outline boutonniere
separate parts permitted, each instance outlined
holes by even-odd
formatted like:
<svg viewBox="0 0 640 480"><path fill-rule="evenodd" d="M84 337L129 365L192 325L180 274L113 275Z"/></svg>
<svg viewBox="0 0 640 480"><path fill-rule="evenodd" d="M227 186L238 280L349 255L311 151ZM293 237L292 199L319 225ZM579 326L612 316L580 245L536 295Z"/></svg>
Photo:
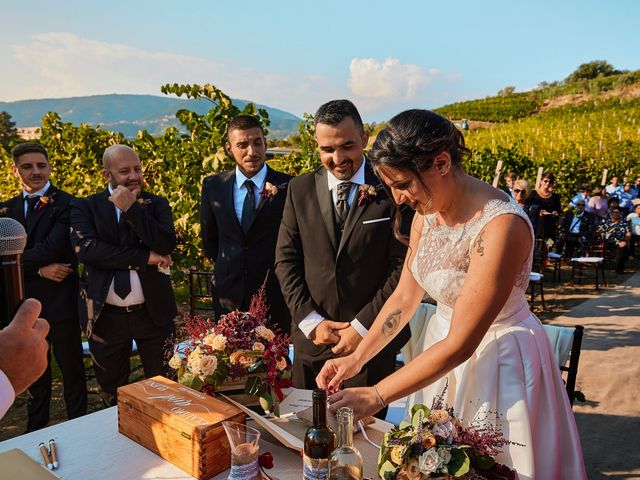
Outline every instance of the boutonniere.
<svg viewBox="0 0 640 480"><path fill-rule="evenodd" d="M139 198L135 201L139 204L144 208L149 208L152 202L151 199L147 199Z"/></svg>
<svg viewBox="0 0 640 480"><path fill-rule="evenodd" d="M7 207L2 207L4 208L0 208L0 217L4 217L4 216L8 215L9 211L9 208Z"/></svg>
<svg viewBox="0 0 640 480"><path fill-rule="evenodd" d="M45 195L40 196L38 202L36 206L36 211L42 210L44 208L49 204L53 205L54 203L54 199L55 193L50 194L49 196Z"/></svg>
<svg viewBox="0 0 640 480"><path fill-rule="evenodd" d="M276 196L278 192L279 191L278 186L271 184L270 182L266 182L264 187L262 191L260 193L261 197L265 199L270 199Z"/></svg>
<svg viewBox="0 0 640 480"><path fill-rule="evenodd" d="M367 184L362 184L364 185L359 186L358 193L359 191L358 203L358 207L365 203L371 203L377 195L377 191L375 187Z"/></svg>

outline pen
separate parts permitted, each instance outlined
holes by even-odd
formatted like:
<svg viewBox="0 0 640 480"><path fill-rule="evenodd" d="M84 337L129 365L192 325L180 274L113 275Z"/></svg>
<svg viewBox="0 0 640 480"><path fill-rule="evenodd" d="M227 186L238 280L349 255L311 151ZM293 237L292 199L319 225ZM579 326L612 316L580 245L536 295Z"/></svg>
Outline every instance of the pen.
<svg viewBox="0 0 640 480"><path fill-rule="evenodd" d="M51 462L48 451L43 442L42 441L39 445L39 449L45 464L49 469L53 469L53 465Z"/></svg>
<svg viewBox="0 0 640 480"><path fill-rule="evenodd" d="M56 445L54 439L49 440L49 447L51 454L53 466L53 468L58 468L59 464L57 456Z"/></svg>

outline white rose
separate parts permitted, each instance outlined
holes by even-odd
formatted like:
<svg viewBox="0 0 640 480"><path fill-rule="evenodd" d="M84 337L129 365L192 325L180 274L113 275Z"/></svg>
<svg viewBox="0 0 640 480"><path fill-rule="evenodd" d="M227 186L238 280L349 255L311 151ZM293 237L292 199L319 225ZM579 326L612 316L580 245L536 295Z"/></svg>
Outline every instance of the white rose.
<svg viewBox="0 0 640 480"><path fill-rule="evenodd" d="M266 327L261 325L261 326L256 327L255 330L256 335L270 342L273 341L273 340L275 336L274 332L270 329Z"/></svg>
<svg viewBox="0 0 640 480"><path fill-rule="evenodd" d="M422 474L429 475L437 471L443 463L442 460L438 454L436 448L432 448L422 454L419 458L419 467Z"/></svg>
<svg viewBox="0 0 640 480"><path fill-rule="evenodd" d="M214 350L224 350L226 346L227 339L225 336L218 334L209 334L203 339L203 343L208 346Z"/></svg>
<svg viewBox="0 0 640 480"><path fill-rule="evenodd" d="M169 366L174 369L179 369L182 364L182 360L181 356L177 353L175 353L169 361Z"/></svg>
<svg viewBox="0 0 640 480"><path fill-rule="evenodd" d="M265 349L265 347L263 343L259 342L254 342L253 346L253 350L257 350L264 351Z"/></svg>
<svg viewBox="0 0 640 480"><path fill-rule="evenodd" d="M204 376L208 376L213 374L217 367L218 362L217 357L213 356L203 356L200 361L199 370L200 370L200 374Z"/></svg>
<svg viewBox="0 0 640 480"><path fill-rule="evenodd" d="M442 464L447 465L451 459L451 456L450 449L442 447L441 447L439 448L438 448L437 452L439 456L442 461Z"/></svg>

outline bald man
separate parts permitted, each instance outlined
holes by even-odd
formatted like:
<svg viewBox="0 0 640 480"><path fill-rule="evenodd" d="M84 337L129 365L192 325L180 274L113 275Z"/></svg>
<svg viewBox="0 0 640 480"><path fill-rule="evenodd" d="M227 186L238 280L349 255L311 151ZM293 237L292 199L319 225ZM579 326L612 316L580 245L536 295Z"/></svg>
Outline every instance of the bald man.
<svg viewBox="0 0 640 480"><path fill-rule="evenodd" d="M136 152L126 145L113 145L106 149L103 156L103 175L109 186L104 191L72 203L71 216L71 238L78 258L85 266L81 287L80 319L88 337L97 381L105 404L115 406L117 388L128 383L132 339L136 342L146 377L165 375L164 350L166 340L175 332L174 321L177 311L169 274L170 255L177 244L171 209L166 199L144 191L142 165Z"/></svg>

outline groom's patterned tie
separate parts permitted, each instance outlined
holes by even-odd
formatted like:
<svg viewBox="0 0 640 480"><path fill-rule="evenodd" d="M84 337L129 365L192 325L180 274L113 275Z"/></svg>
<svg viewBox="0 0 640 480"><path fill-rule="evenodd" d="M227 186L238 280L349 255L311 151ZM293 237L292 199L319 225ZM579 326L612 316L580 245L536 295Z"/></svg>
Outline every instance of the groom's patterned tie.
<svg viewBox="0 0 640 480"><path fill-rule="evenodd" d="M337 185L337 200L336 204L337 222L341 230L343 228L347 218L349 210L349 205L348 201L350 190L351 190L352 182L343 182Z"/></svg>

